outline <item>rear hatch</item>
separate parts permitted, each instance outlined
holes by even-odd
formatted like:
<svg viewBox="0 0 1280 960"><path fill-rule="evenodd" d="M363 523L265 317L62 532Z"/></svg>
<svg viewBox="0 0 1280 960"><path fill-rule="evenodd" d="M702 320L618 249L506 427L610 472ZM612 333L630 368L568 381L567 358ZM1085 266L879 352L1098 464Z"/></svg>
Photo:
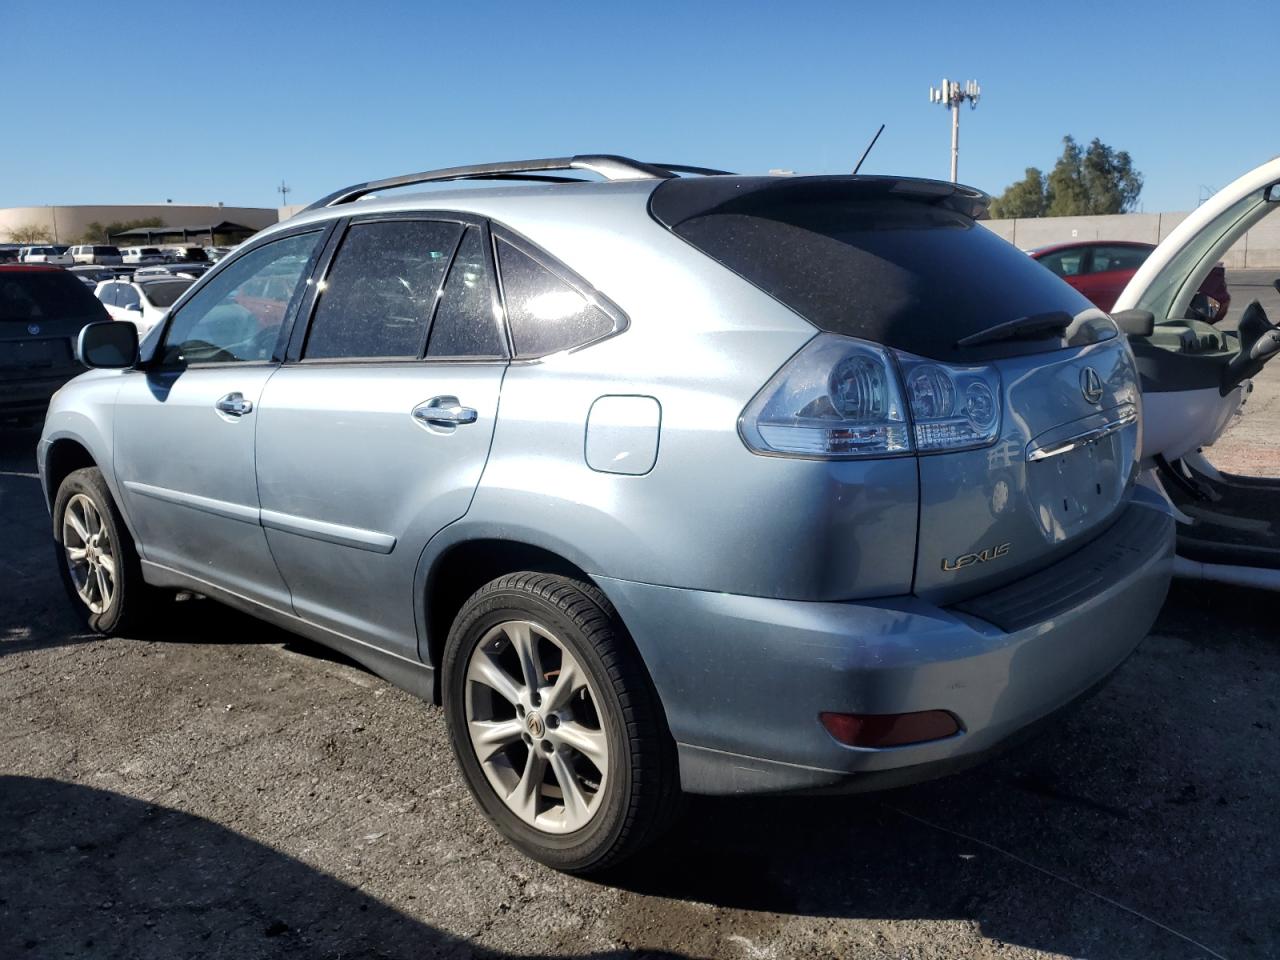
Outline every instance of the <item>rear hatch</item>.
<svg viewBox="0 0 1280 960"><path fill-rule="evenodd" d="M650 211L660 223L800 314L821 331L890 347L901 376L925 368L981 372L988 383L999 382L1000 421L980 446L918 453L920 508L914 592L940 603L957 602L1036 571L1085 544L1118 516L1137 473L1139 395L1132 354L1109 318L1058 277L974 221L987 199L975 190L931 181L852 177L720 178L668 180L653 193Z"/></svg>
<svg viewBox="0 0 1280 960"><path fill-rule="evenodd" d="M84 283L60 268L32 266L0 266L0 381L70 378L84 369L74 358L73 346L80 330L88 323L110 319L102 305Z"/></svg>

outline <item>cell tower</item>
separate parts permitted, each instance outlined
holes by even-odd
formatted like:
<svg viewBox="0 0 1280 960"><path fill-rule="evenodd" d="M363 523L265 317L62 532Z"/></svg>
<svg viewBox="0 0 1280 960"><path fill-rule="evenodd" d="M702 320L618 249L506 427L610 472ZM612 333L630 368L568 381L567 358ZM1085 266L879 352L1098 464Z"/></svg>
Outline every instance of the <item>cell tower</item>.
<svg viewBox="0 0 1280 960"><path fill-rule="evenodd" d="M951 163L951 182L957 182L958 175L959 127L959 109L961 104L968 101L971 109L976 107L982 91L977 81L971 80L966 82L963 87L958 81L950 81L944 78L940 88L930 87L929 94L930 102L950 107L952 120Z"/></svg>

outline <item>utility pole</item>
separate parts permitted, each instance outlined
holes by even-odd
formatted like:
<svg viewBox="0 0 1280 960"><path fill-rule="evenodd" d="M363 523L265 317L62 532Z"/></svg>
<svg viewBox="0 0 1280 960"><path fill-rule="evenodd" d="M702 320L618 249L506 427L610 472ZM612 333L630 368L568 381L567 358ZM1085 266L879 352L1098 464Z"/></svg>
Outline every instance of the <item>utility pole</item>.
<svg viewBox="0 0 1280 960"><path fill-rule="evenodd" d="M958 81L950 81L944 78L941 88L930 87L929 95L930 101L950 108L952 120L951 157L951 182L958 182L959 110L961 104L968 100L971 109L976 108L981 92L979 84L972 80L966 82L963 89Z"/></svg>
<svg viewBox="0 0 1280 960"><path fill-rule="evenodd" d="M287 206L287 194L293 189L282 179L281 184L275 189L281 194L281 207Z"/></svg>

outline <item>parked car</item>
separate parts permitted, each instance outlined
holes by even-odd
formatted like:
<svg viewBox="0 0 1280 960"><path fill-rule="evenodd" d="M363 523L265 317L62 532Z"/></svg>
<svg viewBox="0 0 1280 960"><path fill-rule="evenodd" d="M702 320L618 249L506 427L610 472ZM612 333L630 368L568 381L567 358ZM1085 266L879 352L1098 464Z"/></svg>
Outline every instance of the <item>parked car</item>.
<svg viewBox="0 0 1280 960"><path fill-rule="evenodd" d="M132 280L118 279L98 283L94 294L102 302L111 318L118 321L128 321L137 328L139 337L143 336L164 317L165 313L192 284L192 279L165 275L155 276L140 276L136 274Z"/></svg>
<svg viewBox="0 0 1280 960"><path fill-rule="evenodd" d="M1121 241L1089 241L1049 246L1030 251L1029 255L1063 279L1103 310L1111 310L1121 292L1156 247L1148 243ZM1214 323L1224 319L1231 303L1223 264L1218 263L1210 271L1199 290L1208 298L1205 302Z"/></svg>
<svg viewBox="0 0 1280 960"><path fill-rule="evenodd" d="M172 262L168 263L151 265L137 268L134 276L154 276L185 277L191 279L197 279L213 265L213 264L193 262Z"/></svg>
<svg viewBox="0 0 1280 960"><path fill-rule="evenodd" d="M0 264L0 420L37 421L44 412L53 393L72 377L85 370L73 356L72 343L86 324L109 319L103 307L83 285L61 268L40 264Z"/></svg>
<svg viewBox="0 0 1280 960"><path fill-rule="evenodd" d="M39 263L58 266L71 266L74 262L67 247L54 245L40 245L21 248L19 259L21 263L35 264Z"/></svg>
<svg viewBox="0 0 1280 960"><path fill-rule="evenodd" d="M122 256L119 248L113 245L93 244L85 244L71 247L69 251L76 264L88 264L113 266L122 264Z"/></svg>
<svg viewBox="0 0 1280 960"><path fill-rule="evenodd" d="M213 263L219 260L233 249L233 247L219 246L213 246L205 248L206 254Z"/></svg>
<svg viewBox="0 0 1280 960"><path fill-rule="evenodd" d="M204 248L199 246L171 246L163 248L163 252L170 258L170 262L177 263L194 263L207 264L211 262Z"/></svg>
<svg viewBox="0 0 1280 960"><path fill-rule="evenodd" d="M6 244L0 244L0 263L14 263L19 262L19 257L22 246L15 244Z"/></svg>
<svg viewBox="0 0 1280 960"><path fill-rule="evenodd" d="M940 775L977 759L1090 690L1133 651L1161 607L1170 578L1173 522L1155 494L1137 485L1140 399L1133 358L1113 319L977 222L989 198L965 186L904 178L687 176L620 157L592 156L447 170L351 186L248 241L192 287L139 347L126 324L95 324L82 336L82 356L94 369L57 395L37 451L70 598L95 631L127 634L164 590L193 590L335 647L418 695L442 702L454 753L481 810L521 851L563 870L601 871L655 838L679 795L877 789ZM442 190L353 201L392 186L476 176L541 177L557 169L598 172L606 182Z"/></svg>
<svg viewBox="0 0 1280 960"><path fill-rule="evenodd" d="M160 264L167 262L165 254L158 247L121 247L122 263L128 265L137 265Z"/></svg>

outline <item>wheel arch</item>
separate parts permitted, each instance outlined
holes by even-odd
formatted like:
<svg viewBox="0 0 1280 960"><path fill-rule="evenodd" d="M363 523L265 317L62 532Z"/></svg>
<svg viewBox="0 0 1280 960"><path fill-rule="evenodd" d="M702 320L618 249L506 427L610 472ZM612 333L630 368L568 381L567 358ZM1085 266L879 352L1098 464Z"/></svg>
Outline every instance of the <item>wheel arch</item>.
<svg viewBox="0 0 1280 960"><path fill-rule="evenodd" d="M53 440L49 445L44 457L45 496L47 505L51 511L59 488L67 476L76 470L91 467L102 468L88 448L77 439L63 436Z"/></svg>
<svg viewBox="0 0 1280 960"><path fill-rule="evenodd" d="M420 658L432 667L434 675L433 702L441 703L441 673L439 667L449 630L458 612L469 597L484 584L504 575L525 570L563 575L599 587L581 563L569 558L565 553L531 541L478 533L473 536L453 538L420 560L415 616L418 626Z"/></svg>

